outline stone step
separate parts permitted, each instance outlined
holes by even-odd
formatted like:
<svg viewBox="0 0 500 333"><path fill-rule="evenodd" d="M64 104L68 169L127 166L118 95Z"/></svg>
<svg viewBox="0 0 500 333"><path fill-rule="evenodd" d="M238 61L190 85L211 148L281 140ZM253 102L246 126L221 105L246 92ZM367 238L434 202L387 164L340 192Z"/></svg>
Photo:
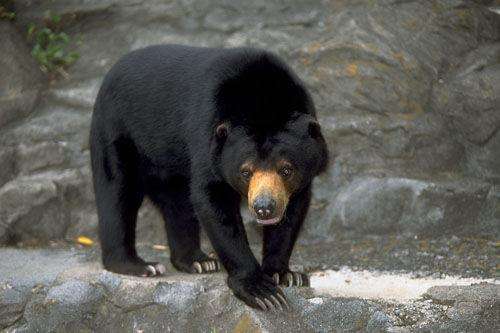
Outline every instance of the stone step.
<svg viewBox="0 0 500 333"><path fill-rule="evenodd" d="M158 278L140 278L114 274L103 270L97 260L98 251L73 248L49 249L25 249L3 248L0 253L0 328L7 332L125 331L138 332L330 332L335 330L362 331L385 331L402 332L420 330L498 331L500 320L500 284L491 278L419 277L415 274L376 270L354 270L345 266L339 268L327 263L325 270L311 273L311 288L284 288L292 309L286 312L263 312L249 308L233 296L225 283L225 273L206 275L183 274L175 271L169 266L165 276ZM140 251L148 258L154 256L166 259L165 255L144 248ZM295 258L295 264L311 270L302 258Z"/></svg>

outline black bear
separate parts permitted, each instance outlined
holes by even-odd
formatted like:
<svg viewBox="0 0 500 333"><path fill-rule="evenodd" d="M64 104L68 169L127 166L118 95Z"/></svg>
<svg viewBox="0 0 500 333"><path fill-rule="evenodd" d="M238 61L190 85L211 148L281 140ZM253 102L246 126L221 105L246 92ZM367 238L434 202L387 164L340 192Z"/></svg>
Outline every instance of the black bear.
<svg viewBox="0 0 500 333"><path fill-rule="evenodd" d="M92 119L90 141L92 171L99 223L99 233L104 268L113 272L143 276L162 275L166 270L162 264L146 262L138 256L135 249L135 231L137 214L145 195L157 206L164 218L172 264L179 270L192 273L208 273L218 271L220 261L228 273L228 284L235 295L249 305L263 310L288 305L278 284L301 286L306 275L289 271L289 261L293 247L309 206L312 179L326 168L328 158L327 147L316 118L312 99L301 81L278 57L266 51L250 48L221 49L170 45L149 47L131 52L116 63L105 77L96 100ZM260 265L250 250L240 213L240 202L245 199L257 222L263 225L263 261ZM200 225L205 229L219 260L202 253L200 247Z"/></svg>

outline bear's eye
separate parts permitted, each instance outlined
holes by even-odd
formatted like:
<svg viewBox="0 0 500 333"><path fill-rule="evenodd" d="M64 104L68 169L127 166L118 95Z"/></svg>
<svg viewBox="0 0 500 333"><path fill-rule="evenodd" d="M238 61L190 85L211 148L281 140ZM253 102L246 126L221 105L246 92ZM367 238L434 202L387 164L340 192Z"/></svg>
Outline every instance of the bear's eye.
<svg viewBox="0 0 500 333"><path fill-rule="evenodd" d="M290 167L286 166L284 167L282 167L279 171L280 175L284 178L286 178L290 177L292 173L292 169Z"/></svg>
<svg viewBox="0 0 500 333"><path fill-rule="evenodd" d="M241 169L241 175L245 180L249 180L252 174L252 172L251 171L247 169L243 169L242 171Z"/></svg>

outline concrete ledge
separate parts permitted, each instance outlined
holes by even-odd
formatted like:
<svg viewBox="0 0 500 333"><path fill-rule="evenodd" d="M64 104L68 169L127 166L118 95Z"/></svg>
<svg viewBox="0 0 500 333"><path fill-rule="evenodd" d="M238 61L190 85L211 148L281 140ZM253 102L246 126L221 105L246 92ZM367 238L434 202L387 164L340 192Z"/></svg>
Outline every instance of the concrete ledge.
<svg viewBox="0 0 500 333"><path fill-rule="evenodd" d="M40 331L63 332L71 331L198 332L215 331L219 332L304 331L360 330L367 331L401 331L424 329L493 330L498 328L500 308L500 288L498 284L487 283L460 287L460 293L453 287L432 287L424 298L400 301L377 299L372 300L347 296L339 297L334 293L312 288L287 288L286 293L293 307L293 311L280 313L265 313L249 308L233 297L226 285L224 274L202 275L181 274L170 269L163 278L136 278L109 273L103 270L90 252L76 249L29 250L3 248L0 252L0 328L8 332L21 331L25 332Z"/></svg>

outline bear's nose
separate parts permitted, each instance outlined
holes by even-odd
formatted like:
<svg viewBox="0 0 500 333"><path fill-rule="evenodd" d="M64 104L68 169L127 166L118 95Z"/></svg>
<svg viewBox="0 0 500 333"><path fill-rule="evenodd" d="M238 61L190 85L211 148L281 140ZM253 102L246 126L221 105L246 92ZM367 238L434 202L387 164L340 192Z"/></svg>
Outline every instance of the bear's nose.
<svg viewBox="0 0 500 333"><path fill-rule="evenodd" d="M276 201L272 198L268 196L258 196L255 200L253 206L253 208L256 214L258 219L266 220L274 217L275 212L276 208Z"/></svg>

